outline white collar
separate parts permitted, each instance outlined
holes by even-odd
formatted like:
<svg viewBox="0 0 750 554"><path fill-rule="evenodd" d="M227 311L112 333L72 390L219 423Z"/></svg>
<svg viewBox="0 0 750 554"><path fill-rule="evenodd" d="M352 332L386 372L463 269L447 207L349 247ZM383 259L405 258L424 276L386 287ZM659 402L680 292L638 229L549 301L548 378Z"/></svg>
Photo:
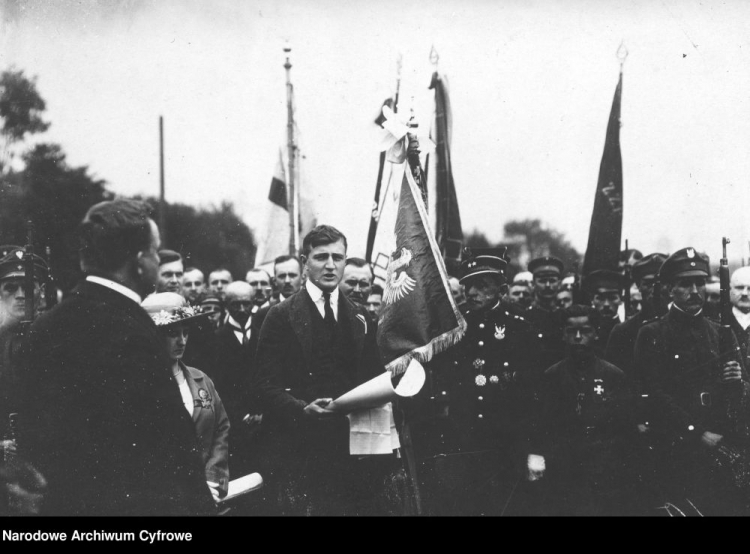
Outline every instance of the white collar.
<svg viewBox="0 0 750 554"><path fill-rule="evenodd" d="M316 303L322 301L323 297L323 291L311 281L307 280L305 284L306 289L312 300ZM330 294L330 298L332 306L337 306L338 302L339 290L337 286Z"/></svg>
<svg viewBox="0 0 750 554"><path fill-rule="evenodd" d="M94 275L87 275L86 281L101 285L117 292L132 300L140 305L142 300L141 296L131 289L114 281Z"/></svg>
<svg viewBox="0 0 750 554"><path fill-rule="evenodd" d="M732 307L732 312L740 325L745 331L750 325L750 313L744 313L739 310L736 307Z"/></svg>
<svg viewBox="0 0 750 554"><path fill-rule="evenodd" d="M252 318L250 316L247 320L244 326L240 325L228 312L227 317L227 323L236 328L246 330L250 329L251 325Z"/></svg>

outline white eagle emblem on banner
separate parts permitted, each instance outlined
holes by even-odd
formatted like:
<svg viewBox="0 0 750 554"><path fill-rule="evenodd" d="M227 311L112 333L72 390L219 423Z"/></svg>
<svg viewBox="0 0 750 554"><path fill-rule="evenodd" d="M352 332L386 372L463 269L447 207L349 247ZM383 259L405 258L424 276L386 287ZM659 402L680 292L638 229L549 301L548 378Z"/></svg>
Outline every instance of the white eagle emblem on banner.
<svg viewBox="0 0 750 554"><path fill-rule="evenodd" d="M398 271L410 264L412 257L411 251L402 246L400 256L396 259L391 255L390 263L388 264L385 290L383 296L383 301L387 304L391 304L401 299L414 289L416 281L409 276L405 271Z"/></svg>

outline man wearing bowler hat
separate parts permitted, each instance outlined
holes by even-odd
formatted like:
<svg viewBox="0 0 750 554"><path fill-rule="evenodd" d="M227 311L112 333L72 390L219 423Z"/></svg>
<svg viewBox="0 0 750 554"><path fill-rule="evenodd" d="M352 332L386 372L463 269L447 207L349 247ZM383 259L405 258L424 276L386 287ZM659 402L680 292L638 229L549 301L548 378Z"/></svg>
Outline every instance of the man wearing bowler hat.
<svg viewBox="0 0 750 554"><path fill-rule="evenodd" d="M635 368L643 377L644 390L652 404L654 419L650 424L662 439L660 446L663 450L660 480L668 500L686 510L687 505L705 515L738 515L745 511L744 503L735 484L732 468L743 437L742 429L746 416L742 409L747 397L747 377L741 360L731 355L737 351L737 340L731 332L726 341L720 339L720 327L703 315L709 271L708 259L693 247L678 250L666 259L659 272L660 281L666 284L672 304L667 314L660 319L641 328L636 341L635 354Z"/></svg>
<svg viewBox="0 0 750 554"><path fill-rule="evenodd" d="M431 417L416 423L415 449L420 460L420 480L423 487L426 512L433 515L498 515L523 512L526 508L519 494L512 498L526 462L527 419L534 413L532 382L540 366L536 356L539 351L538 339L526 319L507 310L500 299L507 288L505 273L507 262L501 256L479 255L463 261L461 284L465 285L467 331L459 344L437 357L430 367L430 379L417 400L423 403L421 411Z"/></svg>

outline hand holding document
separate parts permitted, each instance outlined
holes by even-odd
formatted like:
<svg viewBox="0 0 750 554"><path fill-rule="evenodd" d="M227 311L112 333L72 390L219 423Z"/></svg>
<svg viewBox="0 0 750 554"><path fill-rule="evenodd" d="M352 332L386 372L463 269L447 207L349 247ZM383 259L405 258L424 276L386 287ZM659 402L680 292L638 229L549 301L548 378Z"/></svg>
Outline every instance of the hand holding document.
<svg viewBox="0 0 750 554"><path fill-rule="evenodd" d="M350 425L350 455L389 454L401 446L395 426L391 401L399 397L412 397L420 391L425 381L425 372L423 366L417 361L412 359L406 371L394 387L390 372L386 372L355 388L341 396L326 406L327 410L347 414Z"/></svg>

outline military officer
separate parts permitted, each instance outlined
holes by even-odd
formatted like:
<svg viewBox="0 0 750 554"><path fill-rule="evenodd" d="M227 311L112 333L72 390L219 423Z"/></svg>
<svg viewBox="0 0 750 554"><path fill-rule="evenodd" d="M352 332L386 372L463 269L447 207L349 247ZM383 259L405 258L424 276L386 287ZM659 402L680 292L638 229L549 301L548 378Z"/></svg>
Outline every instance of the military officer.
<svg viewBox="0 0 750 554"><path fill-rule="evenodd" d="M423 394L429 395L428 408L433 417L421 423L421 432L415 433L415 449L422 460L420 477L426 502L426 512L435 515L500 515L507 506L511 512L525 510L523 503L507 504L525 467L527 420L533 412L533 376L537 374L539 341L528 322L504 308L500 298L506 288L505 270L508 264L502 257L479 255L463 261L461 283L466 286L467 308L465 315L468 327L460 343L436 358L430 366L430 381Z"/></svg>
<svg viewBox="0 0 750 554"><path fill-rule="evenodd" d="M557 294L560 290L562 277L564 273L564 265L561 260L553 256L546 256L531 260L528 265L528 270L533 274L533 281L534 299L531 306L525 313L525 318L531 322L542 344L542 371L563 358L565 354L562 332L562 323L557 303Z"/></svg>
<svg viewBox="0 0 750 554"><path fill-rule="evenodd" d="M584 288L591 299L593 310L591 314L591 321L597 334L591 346L599 357L604 357L605 349L610 334L615 325L620 323L618 312L622 302L622 292L627 283L626 277L617 272L603 269L593 271L584 278Z"/></svg>
<svg viewBox="0 0 750 554"><path fill-rule="evenodd" d="M666 259L659 271L660 282L667 284L672 304L667 314L657 321L643 326L638 334L635 350L636 372L642 372L644 389L649 396L655 416L652 425L663 439L660 444L663 448L661 482L670 502L693 506L706 515L735 515L744 510L740 492L734 485L733 473L717 469L731 467L735 451L743 444L742 421L739 404L747 399L748 391L747 377L741 361L721 356L722 350L737 352L737 341L732 332L726 338L729 344L722 345L719 326L704 316L703 310L706 299L706 284L709 274L708 258L689 247L678 250Z"/></svg>

